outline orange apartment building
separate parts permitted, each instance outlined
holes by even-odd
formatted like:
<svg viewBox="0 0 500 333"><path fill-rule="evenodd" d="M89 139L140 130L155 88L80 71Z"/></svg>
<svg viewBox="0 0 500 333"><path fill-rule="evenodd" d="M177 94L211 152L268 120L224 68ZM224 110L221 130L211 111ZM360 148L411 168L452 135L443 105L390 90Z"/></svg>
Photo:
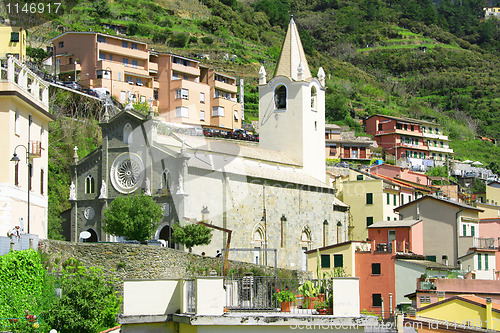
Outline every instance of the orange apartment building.
<svg viewBox="0 0 500 333"><path fill-rule="evenodd" d="M158 79L160 88L158 92L159 112L161 117L169 122L193 125L198 125L229 129L241 128L241 106L236 97L237 91L236 78L219 73L195 60L171 54L156 53L156 59L159 68Z"/></svg>
<svg viewBox="0 0 500 333"><path fill-rule="evenodd" d="M219 73L195 60L176 55L148 50L147 44L126 38L93 32L67 32L53 39L56 69L61 81L78 81L83 87L94 88L107 88L113 97L122 103L126 103L128 93L135 102L151 102L162 118L169 122L193 125L199 125L227 129L241 128L241 106L236 97L237 91L236 78Z"/></svg>
<svg viewBox="0 0 500 333"><path fill-rule="evenodd" d="M158 89L158 85L154 78L158 72L158 64L149 61L150 56L147 48L147 44L129 39L92 32L67 32L51 40L54 48L56 71L59 75L59 79L63 81L78 81L83 87L96 88L107 88L114 97L122 103L126 101L128 91L132 96L137 102L147 102L154 97L154 89Z"/></svg>

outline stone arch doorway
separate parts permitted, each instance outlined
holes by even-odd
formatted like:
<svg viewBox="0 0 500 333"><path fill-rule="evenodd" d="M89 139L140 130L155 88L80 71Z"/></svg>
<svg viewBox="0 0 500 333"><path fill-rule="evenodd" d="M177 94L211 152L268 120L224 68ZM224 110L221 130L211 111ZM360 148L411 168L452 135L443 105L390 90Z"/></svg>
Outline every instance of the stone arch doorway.
<svg viewBox="0 0 500 333"><path fill-rule="evenodd" d="M87 231L92 235L89 238L85 240L85 242L90 243L94 243L99 241L98 239L98 235L96 231L92 228L90 228L85 231Z"/></svg>
<svg viewBox="0 0 500 333"><path fill-rule="evenodd" d="M164 240L168 243L168 247L173 249L177 248L175 246L175 244L172 239L173 229L170 225L166 224L162 226L161 226L157 237L158 239L162 239Z"/></svg>

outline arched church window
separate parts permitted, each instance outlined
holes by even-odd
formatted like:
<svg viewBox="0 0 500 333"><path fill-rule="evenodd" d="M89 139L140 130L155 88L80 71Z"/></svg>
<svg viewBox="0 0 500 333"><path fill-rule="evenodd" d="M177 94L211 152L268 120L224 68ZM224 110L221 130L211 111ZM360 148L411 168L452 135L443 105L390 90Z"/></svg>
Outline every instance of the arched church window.
<svg viewBox="0 0 500 333"><path fill-rule="evenodd" d="M85 182L85 193L87 194L94 193L95 191L95 182L94 177L90 174L86 177Z"/></svg>
<svg viewBox="0 0 500 333"><path fill-rule="evenodd" d="M126 144L132 144L133 140L132 135L132 126L128 123L124 126L123 131L123 143Z"/></svg>
<svg viewBox="0 0 500 333"><path fill-rule="evenodd" d="M285 86L283 85L279 85L275 90L275 97L274 95L275 101L275 108L278 109L286 109L287 107L287 90Z"/></svg>
<svg viewBox="0 0 500 333"><path fill-rule="evenodd" d="M165 169L162 174L162 189L165 189L170 190L171 186L171 174L169 170L167 169Z"/></svg>
<svg viewBox="0 0 500 333"><path fill-rule="evenodd" d="M312 86L311 91L311 108L312 110L316 110L317 106L317 90L315 86Z"/></svg>
<svg viewBox="0 0 500 333"><path fill-rule="evenodd" d="M304 248L311 249L312 241L312 233L309 227L307 226L306 226L302 229L301 238L301 247Z"/></svg>

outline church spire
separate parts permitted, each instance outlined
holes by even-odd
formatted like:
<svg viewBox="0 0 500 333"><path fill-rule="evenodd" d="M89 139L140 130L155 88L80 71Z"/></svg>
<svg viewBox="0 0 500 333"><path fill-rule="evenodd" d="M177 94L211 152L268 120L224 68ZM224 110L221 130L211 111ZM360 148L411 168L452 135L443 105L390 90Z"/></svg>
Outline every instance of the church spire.
<svg viewBox="0 0 500 333"><path fill-rule="evenodd" d="M292 17L290 21L285 39L282 48L279 60L275 72L274 77L282 75L294 80L299 81L306 80L312 77L306 58L299 35L296 25Z"/></svg>

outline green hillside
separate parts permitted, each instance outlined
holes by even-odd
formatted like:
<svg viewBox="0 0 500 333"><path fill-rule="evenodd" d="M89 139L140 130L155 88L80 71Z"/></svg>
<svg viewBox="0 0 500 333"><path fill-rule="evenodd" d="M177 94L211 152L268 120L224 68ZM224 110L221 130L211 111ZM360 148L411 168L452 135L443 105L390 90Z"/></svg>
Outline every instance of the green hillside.
<svg viewBox="0 0 500 333"><path fill-rule="evenodd" d="M147 42L155 50L172 52L194 58L210 57L202 62L233 76L244 78L247 85L245 93L247 118L257 118L257 76L260 65L264 65L268 73L273 73L287 25L292 13L299 28L303 45L313 74L323 65L327 76L327 121L354 126L357 132L363 131L358 120L376 113L405 116L441 122L450 138L458 159L479 160L498 173L500 164L500 148L477 139L480 135L500 140L500 19L484 19L482 14L483 0L440 1L438 6L431 0L174 0L99 0L95 1L79 1L69 12L47 24L31 29L32 47L41 47L40 40L51 38L65 31L96 31L114 34L113 25L124 28L128 36Z"/></svg>

